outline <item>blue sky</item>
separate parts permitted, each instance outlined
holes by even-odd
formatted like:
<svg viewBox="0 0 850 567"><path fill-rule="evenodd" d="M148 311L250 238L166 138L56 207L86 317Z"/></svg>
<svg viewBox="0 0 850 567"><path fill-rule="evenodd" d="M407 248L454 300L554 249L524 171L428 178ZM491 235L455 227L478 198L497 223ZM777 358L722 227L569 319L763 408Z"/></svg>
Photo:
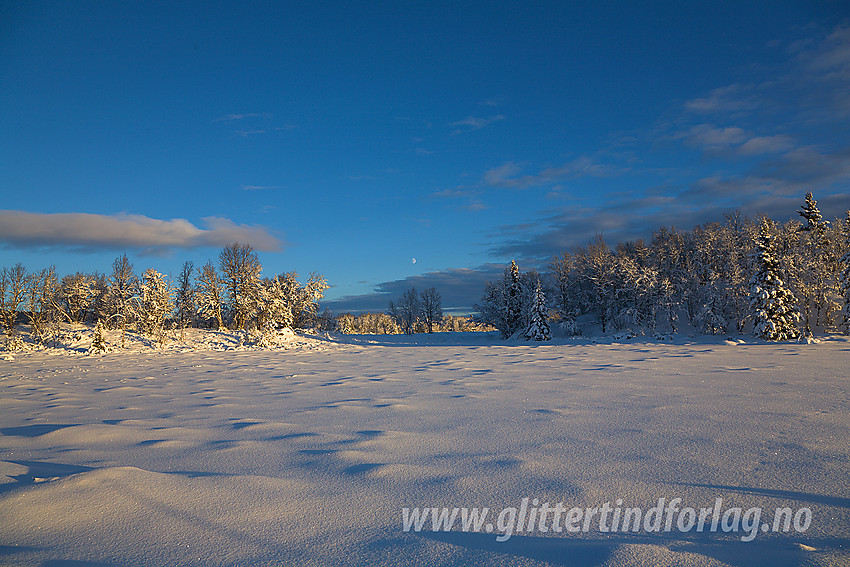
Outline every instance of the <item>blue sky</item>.
<svg viewBox="0 0 850 567"><path fill-rule="evenodd" d="M333 310L382 310L408 286L439 288L447 308L467 308L479 298L483 283L515 257L523 268L544 265L551 256L602 233L611 242L649 236L661 224L687 229L733 210L790 219L810 189L828 218L850 209L850 8L844 1L750 2L311 2L0 2L0 267L20 262L32 270L54 264L59 272L109 270L114 257L126 251L139 271L151 266L174 276L187 258L201 265L229 241L249 242L258 249L266 275L292 270L323 273L333 286L326 295Z"/></svg>

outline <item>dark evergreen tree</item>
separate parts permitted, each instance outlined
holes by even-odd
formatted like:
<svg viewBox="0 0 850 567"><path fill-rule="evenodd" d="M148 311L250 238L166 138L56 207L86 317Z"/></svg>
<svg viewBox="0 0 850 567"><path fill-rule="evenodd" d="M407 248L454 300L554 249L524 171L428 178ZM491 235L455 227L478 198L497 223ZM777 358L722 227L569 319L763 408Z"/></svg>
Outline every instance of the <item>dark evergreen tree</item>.
<svg viewBox="0 0 850 567"><path fill-rule="evenodd" d="M103 334L104 331L102 323L100 319L98 319L94 332L91 346L88 353L102 353L107 352L107 348Z"/></svg>
<svg viewBox="0 0 850 567"><path fill-rule="evenodd" d="M511 262L509 277L509 285L507 291L507 308L506 312L507 318L507 322L510 333L508 336L512 335L520 328L522 319L522 289L519 268L513 259Z"/></svg>
<svg viewBox="0 0 850 567"><path fill-rule="evenodd" d="M805 201L801 210L796 212L806 220L806 224L800 230L812 232L821 232L829 224L828 221L824 221L822 215L817 206L817 201L813 199L813 192L807 192L805 196Z"/></svg>
<svg viewBox="0 0 850 567"><path fill-rule="evenodd" d="M538 280L535 288L532 305L530 326L526 329L526 340L543 341L551 340L551 334L547 319L548 315L544 293L540 281Z"/></svg>
<svg viewBox="0 0 850 567"><path fill-rule="evenodd" d="M494 327L499 330L503 338L509 338L522 328L523 312L522 283L518 267L513 260L510 266L505 269L501 281L487 283L480 303L472 306L477 313L474 317L475 321Z"/></svg>
<svg viewBox="0 0 850 567"><path fill-rule="evenodd" d="M798 298L801 306L805 333L810 336L813 329L823 324L828 326L831 322L834 305L832 299L835 289L834 267L835 263L830 253L827 232L830 223L823 219L811 192L807 192L802 209L797 213L807 221L798 229L802 234L797 283Z"/></svg>
<svg viewBox="0 0 850 567"><path fill-rule="evenodd" d="M787 289L780 275L780 267L776 257L771 233L772 229L770 220L765 218L762 222L756 243L757 247L754 253L754 263L757 270L751 280L751 298L750 307L754 322L754 335L769 340L787 340L799 338L800 333L796 325L800 317L795 305L795 299L791 291Z"/></svg>
<svg viewBox="0 0 850 567"><path fill-rule="evenodd" d="M844 252L840 260L840 272L839 287L841 296L843 300L842 314L843 314L841 326L845 334L850 334L850 210L848 210L845 218L841 225L843 238Z"/></svg>

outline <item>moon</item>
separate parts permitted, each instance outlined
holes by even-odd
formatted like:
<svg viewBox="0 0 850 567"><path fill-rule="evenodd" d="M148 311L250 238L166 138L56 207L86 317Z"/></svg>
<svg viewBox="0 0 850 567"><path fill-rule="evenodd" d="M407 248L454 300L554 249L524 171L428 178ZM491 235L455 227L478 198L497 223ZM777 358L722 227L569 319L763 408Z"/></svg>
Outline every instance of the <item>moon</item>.
<svg viewBox="0 0 850 567"><path fill-rule="evenodd" d="M411 257L411 262L412 264L416 264L417 260L414 256L412 259Z"/></svg>

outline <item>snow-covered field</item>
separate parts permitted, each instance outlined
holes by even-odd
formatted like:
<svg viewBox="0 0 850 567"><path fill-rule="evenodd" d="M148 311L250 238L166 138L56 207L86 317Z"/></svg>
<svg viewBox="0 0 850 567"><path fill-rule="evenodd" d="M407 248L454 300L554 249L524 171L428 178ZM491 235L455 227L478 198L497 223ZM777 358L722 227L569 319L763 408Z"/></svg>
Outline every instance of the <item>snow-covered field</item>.
<svg viewBox="0 0 850 567"><path fill-rule="evenodd" d="M0 564L49 566L280 565L850 565L850 341L836 336L815 344L772 344L705 338L668 341L560 339L549 343L502 342L490 334L443 334L430 336L287 337L278 351L244 348L224 337L200 339L202 350L140 348L94 356L31 352L0 358ZM522 532L500 543L494 533L403 531L403 508L488 506L495 514L527 498L570 507L598 507L607 502L649 509L662 497L699 509L723 498L723 507L764 508L763 521L778 507L811 508L811 526L803 533L758 533L752 542L741 541L741 533L608 533Z"/></svg>

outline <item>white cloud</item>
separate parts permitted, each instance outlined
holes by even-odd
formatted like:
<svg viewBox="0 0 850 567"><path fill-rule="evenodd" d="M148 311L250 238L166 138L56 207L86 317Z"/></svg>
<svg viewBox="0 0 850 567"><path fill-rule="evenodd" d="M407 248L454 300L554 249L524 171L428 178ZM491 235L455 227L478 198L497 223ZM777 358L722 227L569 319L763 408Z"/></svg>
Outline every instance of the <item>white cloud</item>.
<svg viewBox="0 0 850 567"><path fill-rule="evenodd" d="M185 219L160 220L140 215L106 215L82 213L64 213L48 214L9 210L0 210L0 243L10 247L35 247L64 248L88 250L107 249L139 249L149 252L162 252L175 248L220 247L235 241L249 244L260 251L278 251L284 244L265 227L254 225L241 225L222 217L207 217L203 219L204 228L200 228Z"/></svg>
<svg viewBox="0 0 850 567"><path fill-rule="evenodd" d="M269 186L247 185L241 185L241 189L245 191L253 191L274 190L281 189L283 186Z"/></svg>
<svg viewBox="0 0 850 567"><path fill-rule="evenodd" d="M719 113L734 112L754 109L757 105L756 100L748 93L749 87L736 84L712 90L709 96L695 99L685 102L685 106L686 110L697 113Z"/></svg>
<svg viewBox="0 0 850 567"><path fill-rule="evenodd" d="M848 79L850 75L850 27L842 27L833 31L818 48L810 52L803 52L800 57L804 64L811 72L829 77Z"/></svg>
<svg viewBox="0 0 850 567"><path fill-rule="evenodd" d="M485 210L489 207L479 199L470 199L468 203L460 207L461 209L475 212Z"/></svg>
<svg viewBox="0 0 850 567"><path fill-rule="evenodd" d="M268 113L239 113L237 114L228 114L216 119L215 122L223 122L238 121L253 118L260 118L269 119L273 116Z"/></svg>
<svg viewBox="0 0 850 567"><path fill-rule="evenodd" d="M775 135L773 136L755 137L742 144L737 150L740 154L748 156L783 152L790 149L793 145L792 139L784 135Z"/></svg>
<svg viewBox="0 0 850 567"><path fill-rule="evenodd" d="M487 106L496 107L500 106L504 103L503 99L499 98L490 98L492 99L487 99L479 103L482 106Z"/></svg>
<svg viewBox="0 0 850 567"><path fill-rule="evenodd" d="M462 120L450 124L457 128L451 133L454 135L479 130L493 123L501 121L505 119L505 116L501 114L484 118L470 116Z"/></svg>
<svg viewBox="0 0 850 567"><path fill-rule="evenodd" d="M710 124L699 124L691 128L684 136L686 143L710 149L726 149L733 145L739 144L745 141L747 136L745 131L741 128L735 127L718 128Z"/></svg>
<svg viewBox="0 0 850 567"><path fill-rule="evenodd" d="M692 127L687 131L672 136L673 139L683 139L687 145L699 148L708 152L734 152L742 156L752 156L781 153L792 149L794 145L792 138L786 135L760 136L753 136L745 130L739 127L719 127L709 124L700 124Z"/></svg>
<svg viewBox="0 0 850 567"><path fill-rule="evenodd" d="M483 182L487 185L498 187L505 187L521 189L553 183L565 179L572 179L582 177L606 177L614 175L622 171L612 166L600 163L592 158L585 156L581 156L573 160L558 166L546 168L535 174L519 175L524 168L522 164L518 164L514 162L508 162L500 166L486 171L483 177Z"/></svg>
<svg viewBox="0 0 850 567"><path fill-rule="evenodd" d="M500 166L487 170L484 174L484 182L488 185L502 187L525 188L535 183L531 176L516 177L522 171L523 166L514 162L508 162Z"/></svg>
<svg viewBox="0 0 850 567"><path fill-rule="evenodd" d="M481 191L471 189L463 186L459 186L453 189L447 189L436 191L430 194L429 199L435 200L435 199L455 201L460 200L466 201L466 203L461 205L453 205L451 206L463 210L475 212L487 209L489 207L479 198Z"/></svg>

